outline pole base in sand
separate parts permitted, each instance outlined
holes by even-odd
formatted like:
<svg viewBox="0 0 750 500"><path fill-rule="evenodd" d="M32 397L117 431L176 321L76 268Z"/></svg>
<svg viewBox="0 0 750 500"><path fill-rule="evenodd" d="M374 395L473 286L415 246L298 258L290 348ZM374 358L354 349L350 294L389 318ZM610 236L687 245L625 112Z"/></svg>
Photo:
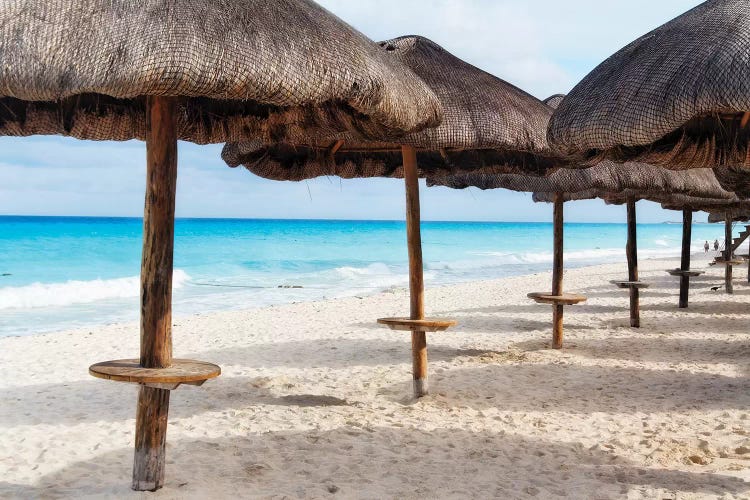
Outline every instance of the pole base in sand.
<svg viewBox="0 0 750 500"><path fill-rule="evenodd" d="M143 368L139 359L124 359L93 364L89 369L89 373L95 377L113 381L140 385L136 416L136 432L132 487L136 491L155 491L161 488L164 483L166 458L165 453L170 392L184 384L199 386L208 380L219 376L221 372L220 367L210 363L192 360L174 359L171 368Z"/></svg>
<svg viewBox="0 0 750 500"><path fill-rule="evenodd" d="M413 382L414 394L415 398L420 398L428 395L429 393L428 382L427 377L423 379L414 379Z"/></svg>
<svg viewBox="0 0 750 500"><path fill-rule="evenodd" d="M136 419L136 434L132 484L131 488L136 491L156 491L164 485L166 458L165 453L170 391L142 386L139 394Z"/></svg>

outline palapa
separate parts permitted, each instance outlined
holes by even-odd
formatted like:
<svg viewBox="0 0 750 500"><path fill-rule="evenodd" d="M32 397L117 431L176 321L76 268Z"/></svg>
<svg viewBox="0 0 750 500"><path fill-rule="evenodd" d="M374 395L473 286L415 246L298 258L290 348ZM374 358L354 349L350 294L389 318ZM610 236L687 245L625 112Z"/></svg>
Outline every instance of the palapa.
<svg viewBox="0 0 750 500"><path fill-rule="evenodd" d="M483 190L500 188L523 192L534 192L535 201L551 202L555 194L560 193L565 201L598 198L629 191L637 198L646 198L647 194L680 193L697 197L718 199L722 198L733 199L734 195L722 189L712 169L696 169L688 171L672 171L661 167L639 163L618 164L606 161L588 169L560 169L546 177L533 177L514 174L496 175L481 173L460 174L446 177L428 177L428 185L441 185L457 189L475 187Z"/></svg>
<svg viewBox="0 0 750 500"><path fill-rule="evenodd" d="M178 138L202 144L253 138L264 140L292 140L314 129L324 135L343 133L359 138L399 137L439 123L443 112L433 92L401 62L310 0L221 0L215 1L181 0L79 0L51 3L44 0L29 0L0 3L0 135L58 134L82 139L105 140L145 139L147 144L147 181L141 285L141 359L98 363L89 367L92 376L140 384L132 487L137 490L155 490L163 486L167 421L170 391L183 384L199 385L220 373L219 367L208 363L172 359L171 312L175 200Z"/></svg>
<svg viewBox="0 0 750 500"><path fill-rule="evenodd" d="M693 215L695 211L705 210L705 207L732 205L740 202L735 193L724 190L716 178L714 170L705 168L682 171L672 171L656 166L641 165L644 169L653 171L653 182L644 184L622 184L623 189L619 191L603 191L599 189L578 192L571 195L565 195L565 200L599 198L603 199L609 204L627 204L630 222L630 210L635 218L635 203L638 199L670 205L670 209L683 211L683 231L680 270L670 270L669 274L680 276L680 289L679 308L687 308L689 304L690 277L699 272L690 269ZM547 193L534 193L534 200L551 202L554 196ZM628 245L629 249L637 243L634 238ZM600 167L594 167L590 170L595 170Z"/></svg>
<svg viewBox="0 0 750 500"><path fill-rule="evenodd" d="M739 237L732 240L732 250L737 251L744 241L750 238L750 225L746 224L750 221L750 203L746 202L744 206L740 205L736 205L729 209L722 210L718 209L709 212L708 223L723 223L725 224L734 222L741 223L745 223L745 229L741 231ZM750 251L748 251L747 260L748 258L748 269L747 280L750 284Z"/></svg>
<svg viewBox="0 0 750 500"><path fill-rule="evenodd" d="M408 66L434 90L444 108L444 120L440 126L405 136L397 141L358 141L344 134L329 137L322 142L318 133L293 141L278 140L276 144L264 145L260 140L226 145L221 157L232 167L242 165L255 174L268 179L295 181L330 175L346 178L379 177L403 177L401 146L406 145L416 148L420 176L452 173L486 169L495 172L520 172L543 176L556 165L556 158L550 154L546 139L546 129L552 110L537 99L512 85L463 61L430 40L417 36L407 36L380 43L386 53Z"/></svg>
<svg viewBox="0 0 750 500"><path fill-rule="evenodd" d="M678 210L689 209L695 211L701 211L708 212L719 211L723 212L730 211L742 211L750 209L750 200L743 199L736 196L728 199L717 199L689 196L678 194L666 196L651 195L648 200L661 203L663 208L669 210Z"/></svg>
<svg viewBox="0 0 750 500"><path fill-rule="evenodd" d="M550 122L548 135L552 146L562 153L592 165L604 159L619 161L640 161L676 169L724 166L750 166L750 65L746 64L750 43L750 11L746 0L710 0L634 41L606 60L581 81L563 101Z"/></svg>
<svg viewBox="0 0 750 500"><path fill-rule="evenodd" d="M735 213L741 213L750 210L750 201L735 196L730 199L714 199L700 198L677 194L661 199L655 195L652 201L658 201L662 203L662 208L670 210L681 210L685 213L692 213L696 211L721 212L725 223L725 238L726 246L723 260L726 265L725 270L725 292L733 294L733 267L731 263L733 258L732 237L732 223ZM683 240L683 248L688 247L690 243Z"/></svg>
<svg viewBox="0 0 750 500"><path fill-rule="evenodd" d="M561 195L556 195L553 217L553 269L552 292L535 292L527 295L538 303L551 304L553 308L553 334L552 347L560 349L563 345L563 320L564 306L576 304L587 300L582 296L563 293L563 200ZM496 170L492 171L475 170L451 175L435 175L428 177L427 182L428 186L440 185L460 189L476 185L484 189L492 189L500 187L521 191L528 191L529 184L539 180L540 185L547 185L548 179L521 173L508 173ZM556 94L546 99L543 103L552 111L564 99L564 95ZM562 162L556 159L557 165L562 166ZM554 171L549 169L547 175Z"/></svg>
<svg viewBox="0 0 750 500"><path fill-rule="evenodd" d="M650 199L648 195L662 200L676 193L697 197L716 199L735 199L734 194L723 190L712 169L695 169L687 171L672 171L661 167L638 163L616 164L607 160L587 169L560 169L547 177L532 177L514 174L492 175L481 173L462 174L439 178L428 178L428 185L441 185L457 189L472 187L483 189L503 188L523 192L533 192L533 201L555 203L555 212L562 211L562 202L567 201L600 198L610 202L626 203L628 210L628 241L626 252L628 259L628 281L617 283L630 289L631 326L640 327L639 287L646 286L639 282L637 264L637 231L636 202L641 199ZM561 101L561 96L554 96L548 100L554 104ZM561 338L561 332L554 332L553 339ZM554 263L554 268L562 267L562 260ZM683 287L686 291L689 283L684 280ZM683 292L685 306L687 294Z"/></svg>
<svg viewBox="0 0 750 500"><path fill-rule="evenodd" d="M746 208L747 209L733 208L730 210L732 219L735 222L746 222L750 221L750 207ZM708 217L708 223L721 223L725 222L726 216L726 211L710 211Z"/></svg>
<svg viewBox="0 0 750 500"><path fill-rule="evenodd" d="M661 202L675 199L676 196L730 200L737 200L734 194L723 189L713 170L706 168L683 171L672 171L658 166L632 162L621 164L605 161L587 169L560 169L549 176L542 178L519 175L490 175L482 173L469 173L440 178L428 178L428 185L442 185L458 189L473 187L484 189L502 188L525 192L533 192L534 201L555 203L555 213L563 211L563 201L601 198L610 203L626 203L628 208L628 242L626 251L628 258L628 280L619 284L630 287L630 304L631 326L638 327L640 323L639 286L643 286L638 280L638 261L636 225L636 202L641 199ZM683 249L682 269L688 270L690 263L689 245L693 211L686 207L684 214ZM683 272L680 293L680 307L687 307L689 276ZM554 107L570 101L559 94L548 98L545 102ZM560 276L562 265L562 256L552 264ZM553 333L553 339L562 338L562 331ZM556 327L560 324L555 320ZM559 243L562 247L562 238Z"/></svg>
<svg viewBox="0 0 750 500"><path fill-rule="evenodd" d="M349 133L362 139L398 135L438 124L442 113L433 93L395 58L389 57L374 43L311 0L224 0L220 1L180 0L165 2L146 0L78 0L52 5L44 0L5 2L0 9L0 59L5 64L0 79L0 135L59 134L83 139L110 140L146 139L146 95L180 97L177 127L178 139L201 144L253 138L264 140L295 140L314 128L326 134Z"/></svg>
<svg viewBox="0 0 750 500"><path fill-rule="evenodd" d="M742 246L743 242L750 238L750 225L747 224L750 220L750 204L742 208L733 208L722 213L713 212L709 213L708 221L711 223L722 222L722 218L726 228L734 223L743 223L745 227L740 233L738 237L731 240L731 252L734 253ZM741 256L747 259L747 283L750 283L750 248L747 255ZM727 264L727 273L731 273L731 265ZM732 255L729 259L734 260L738 258ZM731 283L731 276L728 278ZM718 220L719 216L724 216Z"/></svg>
<svg viewBox="0 0 750 500"><path fill-rule="evenodd" d="M552 110L537 99L515 87L461 60L430 40L417 36L408 36L380 42L383 52L413 70L436 94L444 110L444 120L440 126L404 136L397 140L385 137L376 141L362 141L345 134L330 136L324 141L317 130L301 140L264 144L261 140L226 144L222 156L229 166L235 167L242 164L253 173L269 179L295 181L327 175L345 178L370 177L405 177L407 204L406 216L409 256L411 309L409 318L385 318L377 321L395 329L412 330L414 396L419 397L428 394L426 331L444 330L455 323L449 320L424 320L422 251L421 246L418 177L431 174L489 170L497 172L525 172L535 175L544 175L554 168L556 159L549 151L546 140L546 126Z"/></svg>

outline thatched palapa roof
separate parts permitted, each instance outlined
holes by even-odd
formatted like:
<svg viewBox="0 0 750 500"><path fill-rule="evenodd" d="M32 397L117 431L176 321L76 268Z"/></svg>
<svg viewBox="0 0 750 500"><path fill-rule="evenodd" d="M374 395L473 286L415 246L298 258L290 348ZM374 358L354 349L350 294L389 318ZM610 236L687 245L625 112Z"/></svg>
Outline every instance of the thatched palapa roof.
<svg viewBox="0 0 750 500"><path fill-rule="evenodd" d="M720 199L720 200L704 198L699 198L676 194L669 197L663 200L655 197L652 201L661 202L663 208L670 210L679 210L690 209L694 211L714 212L719 211L723 212L730 211L746 211L750 210L750 201L736 197L732 199Z"/></svg>
<svg viewBox="0 0 750 500"><path fill-rule="evenodd" d="M416 36L408 36L380 43L385 53L408 66L434 90L444 108L444 121L440 126L405 136L397 141L366 142L342 134L322 142L318 133L297 141L280 141L276 144L265 146L260 141L226 145L222 156L232 168L243 164L253 173L270 179L295 181L332 174L343 178L366 177L402 177L401 145L411 145L418 149L418 164L422 175L484 169L499 171L545 174L556 160L550 155L546 139L546 126L552 110L537 99L515 87L457 58L430 40Z"/></svg>
<svg viewBox="0 0 750 500"><path fill-rule="evenodd" d="M640 161L676 169L730 165L750 166L750 114L746 114L750 109L750 11L747 0L709 0L633 42L606 60L581 81L569 94L554 115L549 126L549 142L562 154L594 164L603 159L618 161Z"/></svg>
<svg viewBox="0 0 750 500"><path fill-rule="evenodd" d="M735 209L729 210L731 218L735 222L746 222L750 221L750 208L740 209ZM708 220L709 223L724 223L726 220L726 211L715 211L709 213Z"/></svg>
<svg viewBox="0 0 750 500"><path fill-rule="evenodd" d="M405 66L361 34L311 0L169 0L75 0L51 3L47 0L0 1L0 135L62 134L83 139L125 140L145 137L145 97L154 95L180 97L179 138L198 143L213 143L256 137L265 141L296 140L313 127L325 134L350 133L353 137L374 138L397 136L439 124L442 111L433 93Z"/></svg>
<svg viewBox="0 0 750 500"><path fill-rule="evenodd" d="M724 192L711 169L696 169L688 171L671 171L664 168L639 163L617 164L610 162L604 162L596 166L586 169L560 169L545 178L515 175L461 174L452 176L428 178L428 185L435 186L440 185L456 189L474 187L485 190L501 188L524 192L533 192L535 201L551 201L555 194L562 194L565 200L604 198L610 195L627 191L637 198L645 198L648 193L682 193L697 197L720 198L734 197L732 193Z"/></svg>
<svg viewBox="0 0 750 500"><path fill-rule="evenodd" d="M717 178L724 189L735 192L740 198L750 198L750 171L742 167L720 167L714 169Z"/></svg>

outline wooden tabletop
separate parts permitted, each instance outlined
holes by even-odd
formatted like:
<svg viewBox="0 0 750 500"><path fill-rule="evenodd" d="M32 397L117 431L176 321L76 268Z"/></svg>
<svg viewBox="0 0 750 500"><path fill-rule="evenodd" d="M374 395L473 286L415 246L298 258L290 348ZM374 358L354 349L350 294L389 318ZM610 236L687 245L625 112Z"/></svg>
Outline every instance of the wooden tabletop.
<svg viewBox="0 0 750 500"><path fill-rule="evenodd" d="M534 292L528 294L527 297L532 299L538 303L545 304L552 304L575 305L587 301L587 297L577 294L572 294L564 293L561 295L554 295L549 292Z"/></svg>
<svg viewBox="0 0 750 500"><path fill-rule="evenodd" d="M207 380L220 376L221 368L214 364L201 361L182 359L174 359L171 368L142 368L138 359L127 359L97 363L89 367L89 373L95 377L119 382L136 383L147 385L171 385L175 388L181 384L200 385Z"/></svg>
<svg viewBox="0 0 750 500"><path fill-rule="evenodd" d="M666 271L673 276L685 276L696 277L705 274L705 271L689 270L674 269Z"/></svg>
<svg viewBox="0 0 750 500"><path fill-rule="evenodd" d="M414 320L407 318L395 317L397 318L381 318L377 320L377 323L387 326L393 330L406 331L418 331L431 332L444 331L456 325L457 321L450 319L427 318L419 320Z"/></svg>
<svg viewBox="0 0 750 500"><path fill-rule="evenodd" d="M620 288L626 289L627 288L637 288L641 289L648 288L650 285L646 283L638 281L620 281L614 280L610 282Z"/></svg>

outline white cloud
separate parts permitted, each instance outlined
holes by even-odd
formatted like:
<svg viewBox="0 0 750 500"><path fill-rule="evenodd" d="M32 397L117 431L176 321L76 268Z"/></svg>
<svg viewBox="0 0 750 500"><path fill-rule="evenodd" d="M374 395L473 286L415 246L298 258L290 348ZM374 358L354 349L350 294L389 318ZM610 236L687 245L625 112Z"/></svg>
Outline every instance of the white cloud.
<svg viewBox="0 0 750 500"><path fill-rule="evenodd" d="M459 57L522 88L541 99L558 92L566 92L600 61L634 39L700 3L700 0L568 0L358 0L320 0L321 4L375 40L410 34L418 34L428 37Z"/></svg>

